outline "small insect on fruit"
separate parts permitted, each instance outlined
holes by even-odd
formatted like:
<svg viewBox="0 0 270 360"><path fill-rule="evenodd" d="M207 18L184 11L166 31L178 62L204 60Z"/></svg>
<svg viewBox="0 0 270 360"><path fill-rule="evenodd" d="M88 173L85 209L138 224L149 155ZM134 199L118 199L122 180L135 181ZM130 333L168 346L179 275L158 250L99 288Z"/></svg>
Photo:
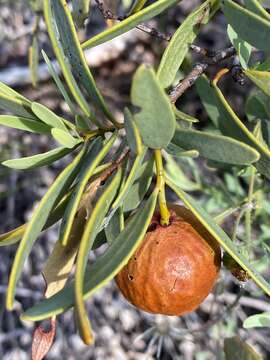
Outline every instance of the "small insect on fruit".
<svg viewBox="0 0 270 360"><path fill-rule="evenodd" d="M147 312L168 315L180 315L194 311L198 307L211 291L215 283L219 273L221 261L221 253L219 245L216 241L187 208L176 205L169 205L170 213L170 226L160 226L160 213L155 213L142 243L128 263L116 276L116 282L124 297L135 306Z"/></svg>

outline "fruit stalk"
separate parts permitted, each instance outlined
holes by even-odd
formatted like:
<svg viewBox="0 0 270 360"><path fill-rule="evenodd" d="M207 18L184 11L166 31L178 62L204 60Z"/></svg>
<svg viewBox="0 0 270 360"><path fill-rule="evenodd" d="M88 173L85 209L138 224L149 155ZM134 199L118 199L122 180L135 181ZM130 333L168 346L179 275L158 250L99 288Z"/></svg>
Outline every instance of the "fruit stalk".
<svg viewBox="0 0 270 360"><path fill-rule="evenodd" d="M159 191L159 195L158 199L160 211L161 218L160 219L160 224L163 226L169 225L170 215L169 211L167 207L165 192L165 185L164 172L162 158L161 150L159 149L155 149L157 150L154 150L155 159L156 171L157 181L156 185Z"/></svg>

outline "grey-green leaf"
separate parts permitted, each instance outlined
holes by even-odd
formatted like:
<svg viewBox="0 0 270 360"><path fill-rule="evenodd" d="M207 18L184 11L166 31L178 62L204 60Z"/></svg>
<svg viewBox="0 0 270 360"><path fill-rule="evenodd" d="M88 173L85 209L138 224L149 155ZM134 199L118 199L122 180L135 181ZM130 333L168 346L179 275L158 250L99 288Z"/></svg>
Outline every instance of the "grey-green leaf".
<svg viewBox="0 0 270 360"><path fill-rule="evenodd" d="M125 212L133 210L138 206L143 199L150 186L153 177L154 157L152 156L144 162L140 167L137 172L133 183L130 188L124 200L123 205L123 209Z"/></svg>
<svg viewBox="0 0 270 360"><path fill-rule="evenodd" d="M163 87L166 88L172 84L179 69L185 57L189 50L189 45L193 43L194 40L199 32L201 24L207 23L217 10L219 6L219 1L215 0L206 0L200 7L196 9L187 17L174 34L167 47L162 57L158 70L157 75L160 82Z"/></svg>
<svg viewBox="0 0 270 360"><path fill-rule="evenodd" d="M269 44L270 30L270 21L265 19L254 13L242 7L235 2L230 0L225 0L223 4L223 11L226 17L228 22L234 29L241 38L249 43L255 47L268 53L270 52Z"/></svg>
<svg viewBox="0 0 270 360"><path fill-rule="evenodd" d="M72 151L71 150L64 147L60 147L49 151L44 153L39 154L27 157L20 158L16 159L7 160L1 163L4 165L4 166L18 170L27 170L49 165L58 160L62 158Z"/></svg>
<svg viewBox="0 0 270 360"><path fill-rule="evenodd" d="M153 70L142 65L136 72L132 84L131 97L133 105L138 107L139 109L134 116L135 122L142 137L143 143L147 146L154 149L165 148L171 140L174 134L176 121L169 99L161 87Z"/></svg>
<svg viewBox="0 0 270 360"><path fill-rule="evenodd" d="M63 51L66 57L66 59L70 64L73 73L79 84L83 86L88 93L91 100L97 108L101 109L108 118L114 123L114 118L107 106L103 98L96 85L87 63L78 38L71 14L65 1L63 0L49 0L52 14L58 33L59 39L62 45Z"/></svg>
<svg viewBox="0 0 270 360"><path fill-rule="evenodd" d="M250 146L244 143L226 136L194 130L187 130L178 128L175 132L172 142L186 150L197 150L200 154L202 156L208 159L236 165L249 165L259 160L260 156L259 153Z"/></svg>
<svg viewBox="0 0 270 360"><path fill-rule="evenodd" d="M96 291L114 277L128 261L143 239L151 220L156 205L157 191L154 191L142 208L137 211L132 217L124 229L115 240L107 249L86 271L84 286L84 300L88 298ZM63 312L74 305L74 286L72 282L71 284L49 299L45 299L31 308L27 310L23 316L23 319L28 320L38 320L45 319Z"/></svg>

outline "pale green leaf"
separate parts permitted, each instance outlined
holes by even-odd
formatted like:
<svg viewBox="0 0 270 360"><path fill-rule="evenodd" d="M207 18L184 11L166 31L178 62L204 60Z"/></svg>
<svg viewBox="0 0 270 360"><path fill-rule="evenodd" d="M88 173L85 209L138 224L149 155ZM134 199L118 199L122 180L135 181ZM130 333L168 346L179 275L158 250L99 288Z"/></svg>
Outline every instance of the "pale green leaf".
<svg viewBox="0 0 270 360"><path fill-rule="evenodd" d="M64 130L57 128L53 128L51 131L51 133L55 140L65 147L71 149L73 148L81 142L82 142L82 139L74 138L70 133L65 130Z"/></svg>
<svg viewBox="0 0 270 360"><path fill-rule="evenodd" d="M247 328L262 327L270 327L270 312L265 312L263 313L262 313L250 316L244 321L243 326L244 328L249 329Z"/></svg>
<svg viewBox="0 0 270 360"><path fill-rule="evenodd" d="M34 114L42 121L51 127L56 128L63 129L61 130L67 131L66 127L61 118L55 114L49 109L45 106L36 102L32 102L31 108Z"/></svg>
<svg viewBox="0 0 270 360"><path fill-rule="evenodd" d="M67 155L71 150L64 147L60 147L55 149L54 149L44 153L38 154L32 156L15 159L5 160L7 161L2 162L2 165L11 168L18 170L27 170L49 165Z"/></svg>
<svg viewBox="0 0 270 360"><path fill-rule="evenodd" d="M50 134L51 128L45 124L39 121L28 118L27 118L20 116L4 115L0 115L0 125L3 125L8 127L15 128L20 130L24 130L29 132L43 134Z"/></svg>

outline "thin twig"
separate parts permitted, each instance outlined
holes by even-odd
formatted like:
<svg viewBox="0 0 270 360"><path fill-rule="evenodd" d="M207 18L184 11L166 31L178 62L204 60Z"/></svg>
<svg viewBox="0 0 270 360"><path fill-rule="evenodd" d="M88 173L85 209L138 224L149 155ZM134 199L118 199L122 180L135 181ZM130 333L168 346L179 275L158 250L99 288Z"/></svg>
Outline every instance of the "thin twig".
<svg viewBox="0 0 270 360"><path fill-rule="evenodd" d="M205 71L210 65L216 64L222 61L235 55L235 49L232 47L215 52L206 52L208 51L197 46L192 46L193 51L195 48L197 53L199 51L207 57L203 62L196 64L187 76L183 79L171 90L169 94L171 102L174 103L184 94L186 90L192 86L196 81Z"/></svg>

